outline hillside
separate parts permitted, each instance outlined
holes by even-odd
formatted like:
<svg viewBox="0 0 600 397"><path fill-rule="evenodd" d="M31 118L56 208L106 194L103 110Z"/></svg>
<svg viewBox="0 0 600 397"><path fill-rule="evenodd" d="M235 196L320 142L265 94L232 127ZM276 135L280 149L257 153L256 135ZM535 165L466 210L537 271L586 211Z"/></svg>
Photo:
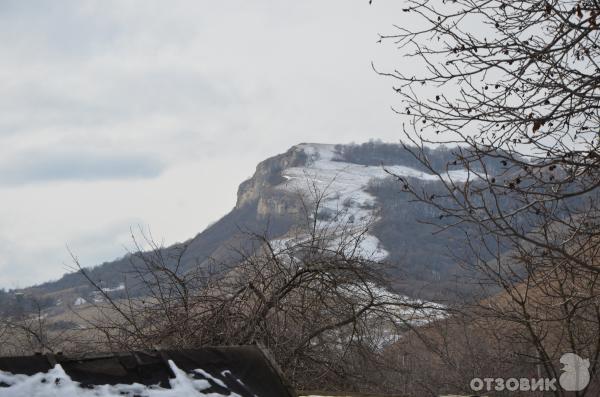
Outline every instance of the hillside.
<svg viewBox="0 0 600 397"><path fill-rule="evenodd" d="M401 145L370 142L360 145L300 144L280 154L259 163L253 176L239 185L236 206L218 221L186 242L163 248L161 252L166 261L173 261L183 246L187 248L181 260L183 268L221 263L234 264L237 258L236 250L247 249L245 232L267 233L272 240L283 239L297 221L302 198L318 192L323 194L322 208L318 217L325 219L335 213L337 221L361 224L371 222L370 230L361 245L364 255L389 263L389 278L393 286L402 293L421 298L442 300L447 298L446 289L457 289L455 260L447 255L448 244L453 244L451 234L432 235L434 229L421 221L438 217L429 208L409 201L401 192L402 186L388 174L386 170L431 187L437 183L436 177L425 172L418 163ZM62 303L73 304L93 299L93 291L81 274L69 272L60 279L26 289L25 293L47 298L46 305L51 306ZM126 282L134 256L128 255L122 258L96 266L88 271L91 277L113 293L119 294L119 286ZM451 150L446 147L429 151L430 159L443 170L451 159ZM448 177L459 181L466 176L462 170L450 170ZM461 284L463 291L469 287Z"/></svg>

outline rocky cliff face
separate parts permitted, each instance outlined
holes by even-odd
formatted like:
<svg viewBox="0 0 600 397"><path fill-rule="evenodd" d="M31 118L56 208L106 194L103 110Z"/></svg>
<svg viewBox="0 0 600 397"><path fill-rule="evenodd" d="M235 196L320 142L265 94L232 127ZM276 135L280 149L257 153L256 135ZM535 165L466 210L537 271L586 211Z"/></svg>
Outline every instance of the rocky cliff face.
<svg viewBox="0 0 600 397"><path fill-rule="evenodd" d="M294 146L286 152L267 159L258 164L254 175L249 179L241 183L238 189L237 197L236 208L241 208L251 203L258 203L258 210L261 215L265 215L272 211L275 213L282 213L289 209L286 204L278 202L279 192L275 195L272 188L286 181L282 174L285 169L293 167L301 167L305 165L307 161L307 154L298 146Z"/></svg>

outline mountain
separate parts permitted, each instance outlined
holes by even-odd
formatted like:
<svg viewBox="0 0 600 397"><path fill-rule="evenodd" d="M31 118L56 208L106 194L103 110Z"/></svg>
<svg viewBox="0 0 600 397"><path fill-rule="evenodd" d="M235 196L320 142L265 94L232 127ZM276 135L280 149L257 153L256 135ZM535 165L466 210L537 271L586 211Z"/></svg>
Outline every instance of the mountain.
<svg viewBox="0 0 600 397"><path fill-rule="evenodd" d="M432 234L436 230L425 222L439 216L430 207L412 202L402 191L402 185L387 172L399 175L435 190L440 181L433 175L429 174L413 156L399 144L371 142L363 144L339 145L307 143L294 146L284 153L267 159L259 163L253 176L239 185L236 206L218 221L188 241L159 249L166 261L172 261L183 245L187 247L181 261L182 267L201 266L207 267L216 262L236 263L236 249L248 249L246 232L267 233L270 239L282 241L297 221L302 202L301 197L317 193L324 193L319 217L325 218L341 213L344 222L356 223L371 222L371 227L361 246L365 255L389 263L388 277L394 288L405 294L420 298L443 300L449 298L448 291L468 291L469 286L456 280L460 275L455 259L447 255L449 245L460 251L461 244L457 244L453 235L447 232ZM68 273L60 279L25 289L26 293L45 297L49 304L66 301L72 304L79 298L94 299L93 290L80 273ZM89 270L89 275L104 287L117 293L131 267L132 255L127 255L119 259L99 265ZM443 147L427 151L428 159L442 172L453 159L452 149ZM454 180L462 180L467 176L463 170L449 168L448 176Z"/></svg>

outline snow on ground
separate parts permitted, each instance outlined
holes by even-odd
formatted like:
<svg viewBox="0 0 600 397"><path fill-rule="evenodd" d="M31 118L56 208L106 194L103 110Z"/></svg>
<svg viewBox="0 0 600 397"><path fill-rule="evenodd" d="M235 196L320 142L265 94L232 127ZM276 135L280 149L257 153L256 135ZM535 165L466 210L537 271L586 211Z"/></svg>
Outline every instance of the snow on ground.
<svg viewBox="0 0 600 397"><path fill-rule="evenodd" d="M376 198L366 190L372 180L390 177L382 166L368 166L345 162L336 157L335 145L323 144L303 144L295 147L308 155L306 166L286 168L281 175L287 180L278 187L295 193L299 192L310 198L316 193L325 195L321 203L321 212L328 212L334 216L317 222L320 227L336 230L335 226L353 225L359 230L367 224L377 220L376 205ZM346 285L340 286L342 292L357 298L369 300L372 295L378 303L383 304L394 319L395 326L409 325L420 326L445 316L445 306L434 303L422 301L396 294L378 286L368 283L363 289L357 285ZM362 236L357 254L372 260L382 260L389 255L375 235L367 234ZM404 166L390 166L385 168L396 175L430 181L439 180L437 176ZM282 251L306 238L302 236L291 237L285 236L272 242L275 251ZM396 341L400 337L394 328L383 330L378 346L382 347ZM469 175L464 171L458 170L449 172L443 179L459 182L465 181ZM344 245L343 236L332 239L332 246Z"/></svg>
<svg viewBox="0 0 600 397"><path fill-rule="evenodd" d="M83 297L79 297L75 300L74 305L77 306L83 305L87 303L86 299L82 298Z"/></svg>
<svg viewBox="0 0 600 397"><path fill-rule="evenodd" d="M440 304L407 297L390 291L382 287L369 282L364 284L341 285L339 288L341 292L348 295L359 299L363 299L368 302L373 298L375 302L383 307L390 313L402 321L396 324L400 325L407 323L416 326L422 325L427 323L434 319L442 318L446 316L446 307Z"/></svg>
<svg viewBox="0 0 600 397"><path fill-rule="evenodd" d="M322 222L323 227L331 227L331 222L342 224L353 223L360 227L377 220L375 197L366 190L372 180L390 177L382 166L367 166L341 161L335 152L335 145L323 144L303 144L295 147L308 155L306 166L285 169L282 174L286 181L280 187L288 191L299 192L309 196L317 192L325 195L322 205L322 209L338 216ZM387 303L391 312L405 323L418 326L444 316L444 306L433 303L420 301L396 294L369 283L367 291L359 291L357 286L343 286L351 296L368 298L372 293L378 301ZM384 260L388 253L375 235L366 234L360 243L358 254L373 260ZM436 181L439 177L408 167L396 165L385 168L396 175L430 181ZM450 172L443 178L457 182L466 181L468 174L464 171L459 170ZM283 249L288 244L294 244L294 239L287 237L272 242L276 248ZM391 343L396 336L393 330L383 335L382 345Z"/></svg>
<svg viewBox="0 0 600 397"><path fill-rule="evenodd" d="M335 145L329 144L302 144L295 147L302 151L309 157L304 167L293 167L285 169L282 175L286 180L281 186L285 190L307 194L314 194L315 189L318 193L325 194L325 198L322 204L323 210L339 215L337 221L342 224L351 221L358 225L363 225L376 220L375 205L375 197L366 191L371 180L389 177L382 166L368 166L345 162L338 158L335 152ZM387 252L375 236L367 235L360 245L362 255L375 260L381 260L388 256ZM431 181L439 180L437 176L408 167L396 165L385 168L396 175ZM460 170L450 172L444 177L455 182L460 182L466 180L467 172Z"/></svg>
<svg viewBox="0 0 600 397"><path fill-rule="evenodd" d="M102 291L106 293L108 293L123 290L125 289L125 285L124 283L120 283L118 286L110 288L111 287L108 287L102 288Z"/></svg>
<svg viewBox="0 0 600 397"><path fill-rule="evenodd" d="M0 383L8 387L0 387L0 397L116 397L129 396L158 397L224 397L222 394L203 392L211 387L210 380L219 385L223 385L222 381L199 369L194 371L205 379L195 379L176 366L173 361L169 360L169 364L176 377L169 380L171 388L167 389L156 386L146 386L138 384L124 385L100 385L93 388L83 388L69 377L60 365L57 365L46 373L39 373L30 376L0 371ZM241 397L235 393L229 393L227 397Z"/></svg>
<svg viewBox="0 0 600 397"><path fill-rule="evenodd" d="M439 319L445 318L447 315L446 307L440 304L411 298L391 292L384 288L369 283L365 287L369 289L359 288L358 284L346 289L354 297L369 299L372 294L376 302L389 315L388 319L392 323L387 325L383 324L376 328L380 331L372 335L373 341L378 348L382 349L395 343L403 337L403 332L398 332L398 329L404 329L407 327L419 327ZM373 313L372 317L376 317L378 313Z"/></svg>

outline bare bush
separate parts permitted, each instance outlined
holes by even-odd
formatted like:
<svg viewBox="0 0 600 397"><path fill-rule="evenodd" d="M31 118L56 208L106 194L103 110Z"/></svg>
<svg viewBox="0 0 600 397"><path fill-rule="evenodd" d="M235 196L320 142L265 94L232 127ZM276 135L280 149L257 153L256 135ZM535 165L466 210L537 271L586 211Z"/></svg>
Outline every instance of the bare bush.
<svg viewBox="0 0 600 397"><path fill-rule="evenodd" d="M133 273L128 277L126 299L114 299L78 265L101 297L93 305L95 310L88 314L79 314L88 327L88 335L95 335L97 342L113 350L148 349L161 347L180 348L214 345L231 345L260 343L269 349L284 371L298 387L346 390L382 390L389 386L382 379L390 370L381 355L382 349L394 341L410 322L427 321L426 317L442 310L439 306L413 301L389 292L382 277L382 264L370 259L369 253L363 245L369 226L359 224L343 211L330 213L326 218L321 217L324 194L314 190L314 196L301 198L301 214L295 229L280 239L270 240L265 233L246 232L246 237L252 241L251 248L237 249L240 260L233 263L214 263L208 268L200 266L183 266L181 262L186 246L182 245L167 258L164 249L147 237L144 242L151 250L138 249L132 255Z"/></svg>

